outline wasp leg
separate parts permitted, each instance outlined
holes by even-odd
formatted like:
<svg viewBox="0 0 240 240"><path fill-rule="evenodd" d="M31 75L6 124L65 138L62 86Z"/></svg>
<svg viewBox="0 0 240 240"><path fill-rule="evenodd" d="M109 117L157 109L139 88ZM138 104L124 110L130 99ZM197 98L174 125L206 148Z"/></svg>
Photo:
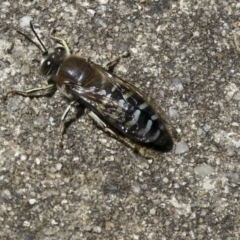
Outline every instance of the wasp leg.
<svg viewBox="0 0 240 240"><path fill-rule="evenodd" d="M52 39L56 41L56 42L60 42L63 46L65 48L67 56L68 55L70 55L70 50L65 40L62 39L54 36L51 34L50 37Z"/></svg>
<svg viewBox="0 0 240 240"><path fill-rule="evenodd" d="M63 147L62 140L63 135L65 131L65 120L71 108L74 104L77 101L72 101L67 107L63 113L61 119L60 128L60 132L58 137L58 141L56 141L56 145L55 145L57 148L60 147L62 148Z"/></svg>
<svg viewBox="0 0 240 240"><path fill-rule="evenodd" d="M107 125L94 113L92 112L88 112L89 115L103 131L109 134L117 140L125 144L126 146L130 148L135 152L142 156L146 153L142 152L142 149L138 147L128 139L121 136L122 135L117 135L114 131L107 127Z"/></svg>
<svg viewBox="0 0 240 240"><path fill-rule="evenodd" d="M18 95L20 95L26 97L37 97L46 96L52 94L57 90L56 85L57 84L48 84L50 85L39 87L40 88L35 88L24 91L16 91L16 90L8 92L3 98L6 100L9 96Z"/></svg>
<svg viewBox="0 0 240 240"><path fill-rule="evenodd" d="M105 65L106 70L110 72L114 72L113 71L115 67L119 62L121 58L125 58L129 56L131 54L127 51L117 57L113 60L109 62Z"/></svg>
<svg viewBox="0 0 240 240"><path fill-rule="evenodd" d="M72 101L67 107L62 115L61 120L60 126L60 130L61 140L62 138L63 133L64 135L65 127L65 120L71 108L76 102L77 101Z"/></svg>
<svg viewBox="0 0 240 240"><path fill-rule="evenodd" d="M62 115L61 119L60 128L60 133L58 138L57 145L58 146L62 147L63 146L62 142L63 136L67 127L73 122L77 120L77 119L83 115L85 107L78 102L79 101L74 100L73 102L72 100L66 108ZM72 106L76 105L74 104L79 104L75 106L77 111L77 113L75 117L67 121L65 121L68 114Z"/></svg>

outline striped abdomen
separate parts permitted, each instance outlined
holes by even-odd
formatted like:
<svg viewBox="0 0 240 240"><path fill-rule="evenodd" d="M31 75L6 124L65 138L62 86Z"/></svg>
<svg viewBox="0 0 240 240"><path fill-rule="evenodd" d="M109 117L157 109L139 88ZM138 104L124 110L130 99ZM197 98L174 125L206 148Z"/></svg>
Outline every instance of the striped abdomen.
<svg viewBox="0 0 240 240"><path fill-rule="evenodd" d="M116 108L111 108L111 104L105 104L107 115L105 112L105 119L114 127L119 131L128 137L138 142L148 144L157 147L157 146L161 147L167 151L171 149L173 145L172 140L164 125L164 121L147 101L137 92L127 88L122 84L116 88L116 86L112 86L111 91L107 93L107 97L109 98L109 102L113 101L118 103Z"/></svg>

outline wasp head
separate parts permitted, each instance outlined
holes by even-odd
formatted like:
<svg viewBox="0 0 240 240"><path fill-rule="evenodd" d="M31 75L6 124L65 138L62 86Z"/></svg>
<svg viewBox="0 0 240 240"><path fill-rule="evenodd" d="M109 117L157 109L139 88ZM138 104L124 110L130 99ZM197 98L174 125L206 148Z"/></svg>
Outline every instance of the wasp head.
<svg viewBox="0 0 240 240"><path fill-rule="evenodd" d="M53 52L49 53L47 49L43 43L34 29L34 28L31 21L30 22L30 27L34 34L40 44L40 45L34 41L25 34L19 31L17 31L18 33L22 35L28 40L32 43L42 52L43 58L41 62L41 73L49 78L52 78L57 71L60 65L66 56L67 54L66 49L62 47L57 47Z"/></svg>
<svg viewBox="0 0 240 240"><path fill-rule="evenodd" d="M43 75L49 77L47 78L52 78L56 73L63 60L64 60L67 54L65 48L61 47L56 47L58 48L55 48L54 52L50 53L46 52L43 53L43 58L41 62L41 69L40 67L41 72Z"/></svg>

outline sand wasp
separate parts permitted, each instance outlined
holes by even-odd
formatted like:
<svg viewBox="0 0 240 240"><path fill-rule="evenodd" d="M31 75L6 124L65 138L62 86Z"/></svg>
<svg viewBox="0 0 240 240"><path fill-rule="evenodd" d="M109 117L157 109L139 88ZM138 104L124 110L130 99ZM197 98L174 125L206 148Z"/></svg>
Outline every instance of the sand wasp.
<svg viewBox="0 0 240 240"><path fill-rule="evenodd" d="M18 31L23 36L37 47L42 53L43 57L40 68L42 75L47 76L49 85L24 91L10 91L6 96L17 94L29 97L43 96L52 94L57 90L71 102L66 109L61 119L63 123L72 105L79 104L90 109L89 115L104 131L109 133L114 137L122 141L129 146L138 152L138 148L133 144L134 142L161 151L166 152L171 150L173 146L173 141L169 132L168 123L166 119L164 111L148 96L140 91L134 86L118 77L106 69L94 63L90 59L72 55L66 41L51 35L51 39L61 44L61 47L56 47L53 52L49 52L34 29L30 21L30 27L40 44L37 43L23 33ZM114 66L119 60L119 58L107 65Z"/></svg>

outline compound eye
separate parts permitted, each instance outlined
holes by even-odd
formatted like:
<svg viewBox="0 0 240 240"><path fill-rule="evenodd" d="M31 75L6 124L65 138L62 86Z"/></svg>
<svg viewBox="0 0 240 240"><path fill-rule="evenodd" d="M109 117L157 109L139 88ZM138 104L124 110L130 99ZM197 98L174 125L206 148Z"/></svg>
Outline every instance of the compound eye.
<svg viewBox="0 0 240 240"><path fill-rule="evenodd" d="M65 49L62 47L57 47L55 50L56 53L58 57L59 56L63 57L65 53Z"/></svg>
<svg viewBox="0 0 240 240"><path fill-rule="evenodd" d="M61 48L57 48L57 52L60 53L62 53L63 49Z"/></svg>
<svg viewBox="0 0 240 240"><path fill-rule="evenodd" d="M47 59L49 60L45 60L42 64L41 69L42 74L45 76L47 76L49 74L52 67L52 65L53 61L51 59Z"/></svg>

